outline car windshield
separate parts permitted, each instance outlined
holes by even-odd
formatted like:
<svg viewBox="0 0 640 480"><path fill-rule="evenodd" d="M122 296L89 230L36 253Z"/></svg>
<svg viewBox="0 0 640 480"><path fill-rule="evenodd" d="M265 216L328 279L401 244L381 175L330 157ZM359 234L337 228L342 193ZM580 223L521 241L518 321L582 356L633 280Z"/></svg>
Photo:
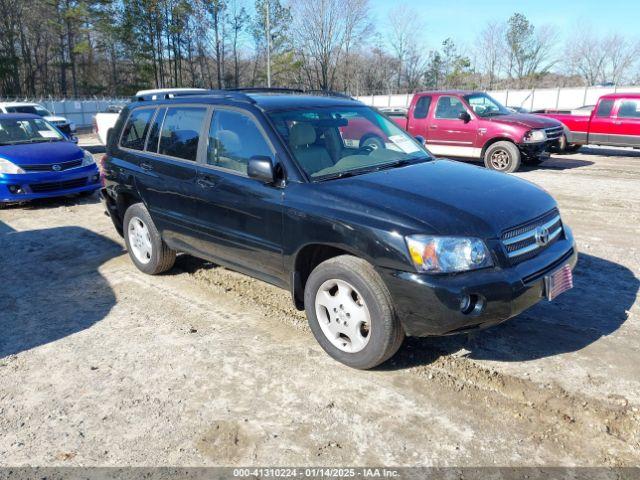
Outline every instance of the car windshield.
<svg viewBox="0 0 640 480"><path fill-rule="evenodd" d="M63 135L46 121L41 119L10 119L2 118L0 121L0 145L7 145L44 142L61 141L65 139Z"/></svg>
<svg viewBox="0 0 640 480"><path fill-rule="evenodd" d="M5 107L8 113L21 113L32 114L44 117L45 116L51 116L50 112L42 107L35 105L20 105L18 106Z"/></svg>
<svg viewBox="0 0 640 480"><path fill-rule="evenodd" d="M359 174L386 168L391 168L411 163L425 161L432 158L421 144L391 121L373 109L363 106L300 109L270 112L269 116L281 136L288 145L297 162L312 180L318 181Z"/></svg>
<svg viewBox="0 0 640 480"><path fill-rule="evenodd" d="M463 97L478 117L487 117L499 115L506 115L510 114L509 110L487 94L481 93L466 95Z"/></svg>

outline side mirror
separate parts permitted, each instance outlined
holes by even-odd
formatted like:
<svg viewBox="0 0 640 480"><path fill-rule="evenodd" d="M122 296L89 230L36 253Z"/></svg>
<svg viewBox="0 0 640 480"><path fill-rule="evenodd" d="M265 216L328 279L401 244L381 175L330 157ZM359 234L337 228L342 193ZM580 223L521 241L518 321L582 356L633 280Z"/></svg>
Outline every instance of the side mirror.
<svg viewBox="0 0 640 480"><path fill-rule="evenodd" d="M424 146L426 142L425 138L423 136L419 135L418 135L414 137L416 141L417 141L422 145Z"/></svg>
<svg viewBox="0 0 640 480"><path fill-rule="evenodd" d="M250 158L247 168L247 173L249 177L257 180L263 183L270 184L275 183L275 174L272 159L267 156L255 156Z"/></svg>
<svg viewBox="0 0 640 480"><path fill-rule="evenodd" d="M467 123L471 121L471 117L469 113L465 111L463 111L458 114L458 119L462 120L465 123Z"/></svg>
<svg viewBox="0 0 640 480"><path fill-rule="evenodd" d="M78 144L79 139L78 138L78 137L72 134L69 134L67 137L69 141L74 142L72 143Z"/></svg>

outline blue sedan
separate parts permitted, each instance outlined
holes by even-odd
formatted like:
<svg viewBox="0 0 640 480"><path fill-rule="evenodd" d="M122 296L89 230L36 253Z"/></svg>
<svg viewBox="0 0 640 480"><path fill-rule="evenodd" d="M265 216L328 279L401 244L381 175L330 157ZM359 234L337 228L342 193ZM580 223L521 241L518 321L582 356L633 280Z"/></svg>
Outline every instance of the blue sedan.
<svg viewBox="0 0 640 480"><path fill-rule="evenodd" d="M0 114L0 204L22 202L35 199L93 192L101 186L99 170L91 154L80 148L60 131L39 116L28 114Z"/></svg>

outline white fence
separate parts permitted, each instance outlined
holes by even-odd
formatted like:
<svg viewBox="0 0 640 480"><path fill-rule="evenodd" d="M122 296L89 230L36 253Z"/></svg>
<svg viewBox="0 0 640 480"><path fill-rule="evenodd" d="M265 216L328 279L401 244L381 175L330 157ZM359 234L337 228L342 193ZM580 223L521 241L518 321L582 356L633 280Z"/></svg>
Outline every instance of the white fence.
<svg viewBox="0 0 640 480"><path fill-rule="evenodd" d="M519 90L497 90L488 92L491 96L505 105L512 106L524 107L530 110L549 109L571 109L586 105L594 105L600 96L611 93L640 93L640 86L633 87L594 87L558 88ZM363 103L377 107L409 107L413 94L392 94L390 95L377 95L356 97Z"/></svg>

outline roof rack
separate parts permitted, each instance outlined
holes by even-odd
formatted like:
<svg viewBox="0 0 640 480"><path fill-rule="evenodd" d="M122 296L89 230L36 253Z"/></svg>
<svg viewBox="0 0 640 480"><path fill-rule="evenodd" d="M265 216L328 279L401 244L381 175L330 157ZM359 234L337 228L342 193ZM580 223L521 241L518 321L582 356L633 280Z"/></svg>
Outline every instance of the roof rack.
<svg viewBox="0 0 640 480"><path fill-rule="evenodd" d="M244 88L239 88L227 89L224 91L231 91L245 93L284 93L301 94L318 95L343 98L354 100L351 96L343 93L330 90L324 90L318 89L306 90L297 88L279 87L246 87Z"/></svg>
<svg viewBox="0 0 640 480"><path fill-rule="evenodd" d="M144 101L167 100L181 97L196 96L202 96L226 98L253 103L257 103L251 97L239 91L227 90L201 90L196 89L192 90L187 90L170 92L156 93L134 96L131 101Z"/></svg>
<svg viewBox="0 0 640 480"><path fill-rule="evenodd" d="M251 94L262 93L312 95L342 98L352 100L356 100L349 95L342 93L329 90L306 90L294 88L276 87L247 87L243 88L221 89L212 89L208 90L200 89L177 89L173 91L165 91L155 92L151 91L142 95L137 95L132 98L132 101L144 101L167 100L181 97L196 96L202 96L224 98L247 102L256 104L256 100L249 95Z"/></svg>
<svg viewBox="0 0 640 480"><path fill-rule="evenodd" d="M326 96L343 98L352 100L356 100L351 96L343 93L330 90L326 90L317 89L313 90L309 90L305 91L305 93L315 95L321 95Z"/></svg>

